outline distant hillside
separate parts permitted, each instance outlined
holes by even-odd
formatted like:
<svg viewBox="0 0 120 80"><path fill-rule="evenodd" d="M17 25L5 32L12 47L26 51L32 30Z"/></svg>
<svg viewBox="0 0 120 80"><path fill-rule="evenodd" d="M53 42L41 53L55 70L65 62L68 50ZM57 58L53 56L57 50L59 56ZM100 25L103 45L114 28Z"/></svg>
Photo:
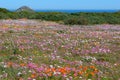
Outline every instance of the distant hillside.
<svg viewBox="0 0 120 80"><path fill-rule="evenodd" d="M4 13L11 12L5 8L0 8L0 12L2 12Z"/></svg>
<svg viewBox="0 0 120 80"><path fill-rule="evenodd" d="M33 12L35 11L30 8L26 6L23 6L21 7L15 11L18 12L25 11L28 12Z"/></svg>

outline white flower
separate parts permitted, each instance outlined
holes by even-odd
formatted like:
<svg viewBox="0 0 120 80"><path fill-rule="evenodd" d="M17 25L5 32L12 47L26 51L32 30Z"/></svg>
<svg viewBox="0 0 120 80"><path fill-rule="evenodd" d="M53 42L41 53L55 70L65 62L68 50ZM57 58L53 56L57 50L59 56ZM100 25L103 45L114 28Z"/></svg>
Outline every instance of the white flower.
<svg viewBox="0 0 120 80"><path fill-rule="evenodd" d="M23 58L24 61L26 58Z"/></svg>
<svg viewBox="0 0 120 80"><path fill-rule="evenodd" d="M54 73L52 74L56 75L58 73L54 71Z"/></svg>
<svg viewBox="0 0 120 80"><path fill-rule="evenodd" d="M18 72L17 75L19 76L23 73L20 72Z"/></svg>
<svg viewBox="0 0 120 80"><path fill-rule="evenodd" d="M2 66L5 68L7 68L7 65Z"/></svg>
<svg viewBox="0 0 120 80"><path fill-rule="evenodd" d="M50 68L53 68L53 65L50 65Z"/></svg>
<svg viewBox="0 0 120 80"><path fill-rule="evenodd" d="M60 58L60 56L55 56L58 58Z"/></svg>
<svg viewBox="0 0 120 80"><path fill-rule="evenodd" d="M83 77L80 76L79 78L81 79Z"/></svg>
<svg viewBox="0 0 120 80"><path fill-rule="evenodd" d="M28 59L32 61L32 58L30 58Z"/></svg>
<svg viewBox="0 0 120 80"><path fill-rule="evenodd" d="M56 66L59 68L60 68L60 66Z"/></svg>
<svg viewBox="0 0 120 80"><path fill-rule="evenodd" d="M31 70L27 71L31 73L32 71Z"/></svg>

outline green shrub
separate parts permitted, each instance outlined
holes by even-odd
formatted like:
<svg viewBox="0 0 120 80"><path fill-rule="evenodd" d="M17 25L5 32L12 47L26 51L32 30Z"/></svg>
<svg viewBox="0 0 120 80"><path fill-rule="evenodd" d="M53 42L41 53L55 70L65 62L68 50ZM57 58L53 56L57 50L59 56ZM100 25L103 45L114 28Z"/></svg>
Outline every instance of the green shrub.
<svg viewBox="0 0 120 80"><path fill-rule="evenodd" d="M54 21L59 22L64 24L73 25L80 25L95 24L107 24L105 23L110 24L120 24L120 12L110 13L86 13L82 12L78 13L69 13L53 12L31 12L25 11L15 12L11 12L6 9L2 8L0 8L0 19L9 19L7 18L16 19L24 18L31 19L37 19L50 21Z"/></svg>
<svg viewBox="0 0 120 80"><path fill-rule="evenodd" d="M0 19L8 19L10 17L8 15L2 12L0 12Z"/></svg>
<svg viewBox="0 0 120 80"><path fill-rule="evenodd" d="M104 17L98 16L92 16L88 17L88 23L91 24L102 24L106 23L106 19L105 21Z"/></svg>
<svg viewBox="0 0 120 80"><path fill-rule="evenodd" d="M0 12L6 13L10 12L10 11L4 8L0 8Z"/></svg>
<svg viewBox="0 0 120 80"><path fill-rule="evenodd" d="M64 21L65 24L74 25L74 24L77 25L87 25L88 24L88 20L86 18L82 17L74 17L66 19Z"/></svg>
<svg viewBox="0 0 120 80"><path fill-rule="evenodd" d="M116 16L110 15L112 16L108 16L106 19L107 23L112 24L120 24L120 18L114 17Z"/></svg>

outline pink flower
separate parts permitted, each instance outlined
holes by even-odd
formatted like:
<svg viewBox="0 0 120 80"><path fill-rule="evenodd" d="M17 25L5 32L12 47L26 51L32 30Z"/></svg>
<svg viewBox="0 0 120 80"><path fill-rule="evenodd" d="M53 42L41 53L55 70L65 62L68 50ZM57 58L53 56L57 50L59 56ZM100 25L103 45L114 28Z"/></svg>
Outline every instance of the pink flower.
<svg viewBox="0 0 120 80"><path fill-rule="evenodd" d="M37 68L37 65L33 63L28 63L28 67L33 69Z"/></svg>

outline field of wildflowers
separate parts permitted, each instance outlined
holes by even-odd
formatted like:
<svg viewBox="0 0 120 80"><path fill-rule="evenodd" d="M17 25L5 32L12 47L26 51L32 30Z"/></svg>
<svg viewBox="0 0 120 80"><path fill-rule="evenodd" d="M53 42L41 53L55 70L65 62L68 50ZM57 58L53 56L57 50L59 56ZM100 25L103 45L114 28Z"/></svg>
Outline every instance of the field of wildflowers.
<svg viewBox="0 0 120 80"><path fill-rule="evenodd" d="M0 80L120 80L120 25L111 25L105 24L101 25L77 26L78 25L70 26L62 25L52 22L39 21L31 20L21 19L19 20L0 20Z"/></svg>

